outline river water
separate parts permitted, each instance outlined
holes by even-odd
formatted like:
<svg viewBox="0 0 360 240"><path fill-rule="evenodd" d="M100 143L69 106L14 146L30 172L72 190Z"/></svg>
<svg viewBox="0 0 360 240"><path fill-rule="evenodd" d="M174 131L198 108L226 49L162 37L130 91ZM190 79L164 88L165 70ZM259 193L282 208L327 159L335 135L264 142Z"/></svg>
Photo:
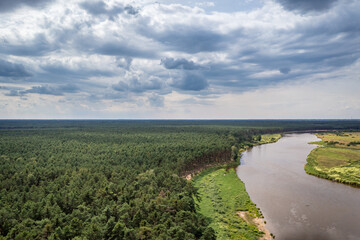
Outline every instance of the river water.
<svg viewBox="0 0 360 240"><path fill-rule="evenodd" d="M319 140L314 134L289 134L281 138L279 142L257 146L245 152L241 159L241 164L237 169L237 174L244 183L252 200L261 210L267 222L266 227L275 235L276 239L285 240L299 239L304 240L338 240L353 239L360 240L360 189L318 178L305 173L304 168L307 155L317 146L307 143Z"/></svg>

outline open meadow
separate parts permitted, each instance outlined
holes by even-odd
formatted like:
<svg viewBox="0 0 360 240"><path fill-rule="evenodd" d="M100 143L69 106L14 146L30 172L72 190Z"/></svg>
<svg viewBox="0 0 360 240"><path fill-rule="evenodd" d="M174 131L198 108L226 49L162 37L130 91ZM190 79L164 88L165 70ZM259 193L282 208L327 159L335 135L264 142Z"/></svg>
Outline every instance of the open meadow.
<svg viewBox="0 0 360 240"><path fill-rule="evenodd" d="M317 144L321 147L316 148L309 154L305 168L306 172L313 175L339 182L349 184L355 186L360 186L360 132L336 132L332 133L320 133L316 134L322 141L312 143Z"/></svg>

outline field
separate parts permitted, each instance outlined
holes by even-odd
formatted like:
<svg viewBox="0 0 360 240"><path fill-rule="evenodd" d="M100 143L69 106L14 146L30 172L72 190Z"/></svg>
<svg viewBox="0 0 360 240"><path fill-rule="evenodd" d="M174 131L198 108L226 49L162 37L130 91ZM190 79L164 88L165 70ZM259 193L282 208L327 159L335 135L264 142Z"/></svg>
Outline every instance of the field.
<svg viewBox="0 0 360 240"><path fill-rule="evenodd" d="M322 143L329 145L327 146L340 147L344 147L348 149L360 149L360 132L343 132L345 133L339 132L335 132L337 133L321 133L317 134L318 137L322 139Z"/></svg>
<svg viewBox="0 0 360 240"><path fill-rule="evenodd" d="M316 135L323 141L313 143L322 146L315 149L309 154L305 168L306 172L313 175L339 182L356 186L360 186L360 132L336 132L334 133L320 133Z"/></svg>

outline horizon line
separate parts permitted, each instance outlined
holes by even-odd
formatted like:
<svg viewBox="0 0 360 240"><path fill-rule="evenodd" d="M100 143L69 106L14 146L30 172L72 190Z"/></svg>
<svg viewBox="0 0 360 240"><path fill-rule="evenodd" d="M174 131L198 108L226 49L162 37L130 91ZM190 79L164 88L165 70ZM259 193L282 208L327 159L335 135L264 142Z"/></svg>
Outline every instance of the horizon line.
<svg viewBox="0 0 360 240"><path fill-rule="evenodd" d="M176 121L181 120L185 121L189 120L189 121L193 120L198 121L207 121L205 120L215 121L219 120L220 121L235 121L260 120L258 121L265 120L320 120L318 121L325 120L346 120L350 121L353 120L357 121L360 120L360 118L305 118L242 118L244 119L238 118L0 118L0 121L21 120L42 120L46 121L47 120L51 121L52 120L56 121L61 120L65 121L70 120L79 120L79 121L83 120L94 121L99 120L103 121L110 120L115 121L113 120L122 121L130 121L128 120L137 121L146 120L150 121L155 120L159 121L160 120L169 121L173 120Z"/></svg>

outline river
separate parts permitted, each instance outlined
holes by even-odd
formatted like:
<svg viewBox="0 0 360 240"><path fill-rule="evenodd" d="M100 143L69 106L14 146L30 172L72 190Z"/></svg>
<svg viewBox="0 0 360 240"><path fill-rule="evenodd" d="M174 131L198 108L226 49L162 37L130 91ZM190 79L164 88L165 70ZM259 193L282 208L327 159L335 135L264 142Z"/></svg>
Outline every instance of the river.
<svg viewBox="0 0 360 240"><path fill-rule="evenodd" d="M360 239L360 189L322 179L306 174L304 167L307 155L317 146L307 143L319 140L314 134L288 134L281 138L278 142L254 147L244 153L241 159L241 164L237 169L237 174L244 183L252 200L261 210L267 222L266 226L276 237L276 239L285 240L289 239L314 240Z"/></svg>

